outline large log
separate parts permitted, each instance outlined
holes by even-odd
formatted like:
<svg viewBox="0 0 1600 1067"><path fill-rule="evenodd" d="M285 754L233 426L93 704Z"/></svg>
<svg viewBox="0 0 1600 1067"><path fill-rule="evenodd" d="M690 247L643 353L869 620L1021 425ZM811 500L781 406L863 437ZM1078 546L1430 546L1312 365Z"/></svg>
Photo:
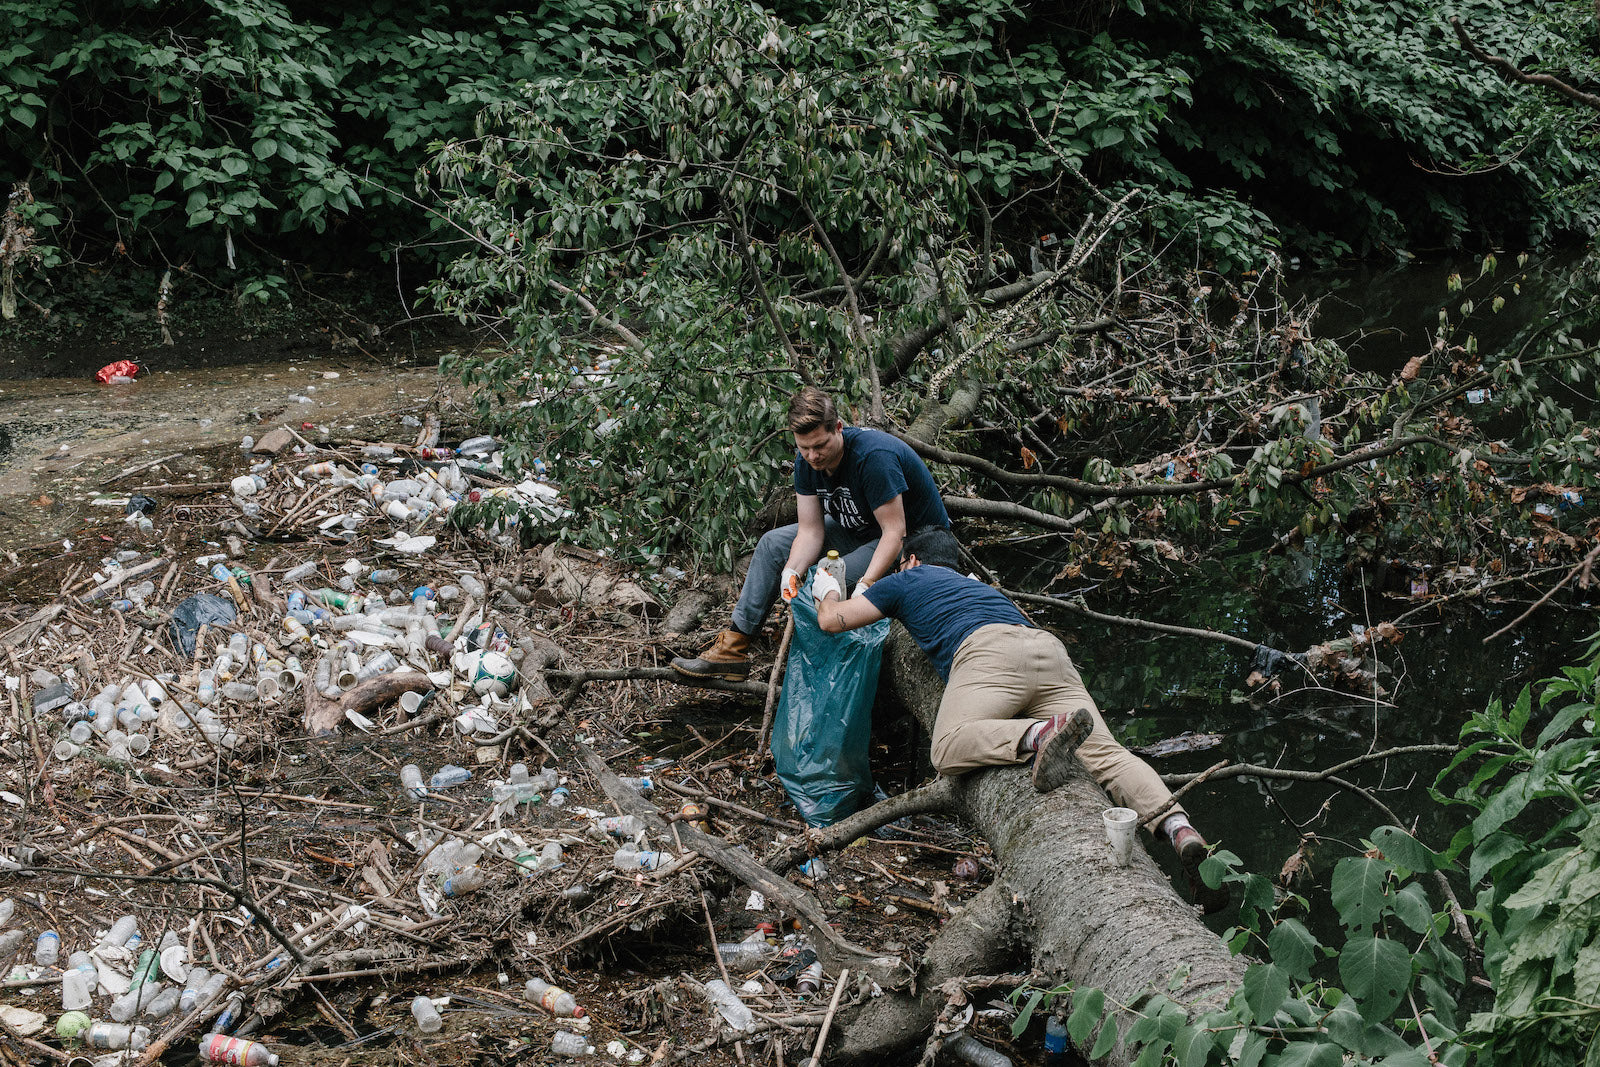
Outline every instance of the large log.
<svg viewBox="0 0 1600 1067"><path fill-rule="evenodd" d="M1245 967L1200 920L1195 906L1181 899L1164 872L1143 848L1136 848L1130 867L1113 866L1101 827L1101 813L1111 802L1081 766L1065 785L1043 797L1033 791L1025 767L976 771L954 780L951 806L992 845L1015 926L1036 970L1052 980L1103 990L1108 1003L1138 1007L1153 993L1162 993L1196 1014L1223 1006L1237 988ZM927 1031L940 998L896 993L877 999L845 1022L836 1054L847 1059L879 1056ZM902 626L896 623L886 644L880 684L890 686L930 733L944 686ZM917 987L924 989L951 976L937 943L924 962ZM1104 1063L1127 1064L1131 1057L1121 1041ZM991 945L998 941L994 916L979 920ZM951 923L953 935L972 941L963 924ZM1117 1021L1124 1033L1135 1017L1125 1012Z"/></svg>

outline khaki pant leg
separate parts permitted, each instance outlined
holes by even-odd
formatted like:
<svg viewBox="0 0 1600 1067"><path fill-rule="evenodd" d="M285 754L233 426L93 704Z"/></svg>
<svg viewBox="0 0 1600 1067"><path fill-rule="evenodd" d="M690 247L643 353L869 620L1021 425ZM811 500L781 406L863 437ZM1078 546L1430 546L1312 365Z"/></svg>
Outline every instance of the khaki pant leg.
<svg viewBox="0 0 1600 1067"><path fill-rule="evenodd" d="M1171 806L1172 794L1154 770L1143 760L1120 744L1111 733L1064 647L1052 635L1039 631L1053 647L1050 652L1052 681L1041 686L1040 698L1029 713L1034 718L1047 718L1056 713L1082 707L1089 710L1094 721L1094 729L1077 750L1077 757L1116 803L1137 811L1141 823L1164 811L1168 814L1183 812L1182 806Z"/></svg>
<svg viewBox="0 0 1600 1067"><path fill-rule="evenodd" d="M940 773L954 775L982 766L1024 763L1032 754L1021 751L1021 743L1032 720L1026 717L1035 695L1035 673L1016 652L1031 628L997 624L982 627L969 636L957 650L935 721L931 743L931 760Z"/></svg>

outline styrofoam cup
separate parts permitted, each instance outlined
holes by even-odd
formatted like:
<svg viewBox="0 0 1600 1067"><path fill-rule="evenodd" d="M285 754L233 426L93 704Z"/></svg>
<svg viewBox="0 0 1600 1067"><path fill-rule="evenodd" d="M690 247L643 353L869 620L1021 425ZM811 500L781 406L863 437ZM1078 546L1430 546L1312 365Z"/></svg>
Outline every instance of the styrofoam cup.
<svg viewBox="0 0 1600 1067"><path fill-rule="evenodd" d="M1105 831L1115 866L1126 866L1130 864L1135 831L1137 826L1137 812L1132 809L1123 807L1113 807L1103 810L1102 817Z"/></svg>

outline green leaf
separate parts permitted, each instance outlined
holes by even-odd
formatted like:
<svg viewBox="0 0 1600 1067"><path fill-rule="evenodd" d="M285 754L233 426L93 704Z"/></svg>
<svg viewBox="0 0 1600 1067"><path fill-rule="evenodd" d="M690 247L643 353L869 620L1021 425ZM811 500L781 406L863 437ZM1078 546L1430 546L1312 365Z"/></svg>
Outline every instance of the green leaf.
<svg viewBox="0 0 1600 1067"><path fill-rule="evenodd" d="M1394 896L1391 905L1391 910L1407 928L1417 933L1424 933L1432 926L1433 914L1425 891L1417 883L1410 883L1401 888Z"/></svg>
<svg viewBox="0 0 1600 1067"><path fill-rule="evenodd" d="M1272 962L1283 970L1291 977L1302 981L1310 978L1310 969L1315 959L1318 942L1298 920L1286 919L1276 925L1267 939Z"/></svg>
<svg viewBox="0 0 1600 1067"><path fill-rule="evenodd" d="M1089 1036L1104 1013L1105 995L1100 989L1087 989L1079 992L1074 998L1073 1010L1067 1021L1067 1029L1074 1043L1080 1047L1087 1042Z"/></svg>
<svg viewBox="0 0 1600 1067"><path fill-rule="evenodd" d="M1372 842L1385 856L1397 866L1413 872L1424 873L1436 869L1438 862L1437 854L1419 842L1412 835L1397 827L1385 826L1373 831Z"/></svg>
<svg viewBox="0 0 1600 1067"><path fill-rule="evenodd" d="M257 159L266 160L277 152L279 147L277 140L269 137L257 139L254 144L252 150Z"/></svg>
<svg viewBox="0 0 1600 1067"><path fill-rule="evenodd" d="M1339 973L1345 988L1358 1002L1362 1016L1370 1022L1388 1018L1409 986L1411 974L1410 954L1403 946L1386 938L1356 936L1346 942L1339 955Z"/></svg>
<svg viewBox="0 0 1600 1067"><path fill-rule="evenodd" d="M1098 1060L1109 1054L1116 1046L1118 1039L1118 1029L1113 1019L1107 1018L1100 1030L1094 1045L1088 1057L1091 1061Z"/></svg>
<svg viewBox="0 0 1600 1067"><path fill-rule="evenodd" d="M1340 1067L1344 1061L1344 1057L1339 1046L1330 1042L1315 1042L1308 1039L1287 1044L1272 1063L1274 1067Z"/></svg>
<svg viewBox="0 0 1600 1067"><path fill-rule="evenodd" d="M1336 864L1331 885L1331 899L1345 926L1352 930L1361 930L1376 924L1381 917L1386 900L1385 890L1391 869L1386 862L1370 857L1345 857Z"/></svg>
<svg viewBox="0 0 1600 1067"><path fill-rule="evenodd" d="M1045 991L1036 989L1032 991L1025 1005L1011 1025L1011 1030L1013 1038L1020 1036L1027 1028L1037 1006L1045 995Z"/></svg>
<svg viewBox="0 0 1600 1067"><path fill-rule="evenodd" d="M1288 995L1289 983L1288 975L1275 964L1253 964L1246 971L1241 984L1241 994L1250 1011L1250 1018L1257 1024L1264 1025L1271 1022Z"/></svg>

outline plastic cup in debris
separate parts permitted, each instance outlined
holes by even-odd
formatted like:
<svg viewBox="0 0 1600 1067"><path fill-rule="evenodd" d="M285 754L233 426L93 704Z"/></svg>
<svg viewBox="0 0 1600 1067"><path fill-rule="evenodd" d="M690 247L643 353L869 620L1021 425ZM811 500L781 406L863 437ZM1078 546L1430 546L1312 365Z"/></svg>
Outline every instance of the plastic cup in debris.
<svg viewBox="0 0 1600 1067"><path fill-rule="evenodd" d="M92 1002L91 978L78 969L68 969L62 976L62 1008L67 1011L77 1011L89 1007Z"/></svg>
<svg viewBox="0 0 1600 1067"><path fill-rule="evenodd" d="M70 740L62 739L55 744L52 751L53 757L60 762L68 762L77 756L81 751L81 745Z"/></svg>
<svg viewBox="0 0 1600 1067"><path fill-rule="evenodd" d="M411 1003L410 1010L419 1031L429 1034L439 1032L442 1028L442 1019L432 1000L425 996L416 996Z"/></svg>
<svg viewBox="0 0 1600 1067"><path fill-rule="evenodd" d="M1123 807L1113 807L1104 810L1102 814L1103 824L1114 862L1118 866L1128 866L1131 861L1132 849L1137 822L1137 812L1132 809Z"/></svg>
<svg viewBox="0 0 1600 1067"><path fill-rule="evenodd" d="M408 715L414 715L421 707L425 694L417 691L408 691L401 694L398 702L402 710Z"/></svg>
<svg viewBox="0 0 1600 1067"><path fill-rule="evenodd" d="M401 780L403 789L415 799L422 799L427 795L428 786L423 779L420 768L414 764L407 764L401 768Z"/></svg>

